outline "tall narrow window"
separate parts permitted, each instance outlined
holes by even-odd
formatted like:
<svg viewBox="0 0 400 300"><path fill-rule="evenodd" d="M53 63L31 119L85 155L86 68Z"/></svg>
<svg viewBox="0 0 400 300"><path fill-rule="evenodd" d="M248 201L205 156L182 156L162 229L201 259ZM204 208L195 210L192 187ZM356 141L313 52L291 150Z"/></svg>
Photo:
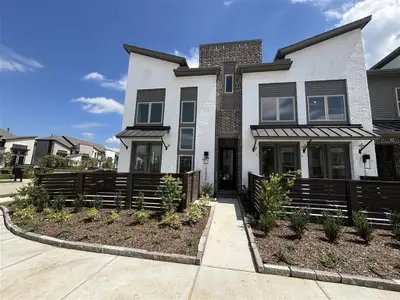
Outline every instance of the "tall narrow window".
<svg viewBox="0 0 400 300"><path fill-rule="evenodd" d="M271 98L261 98L261 122L280 121L286 122L295 121L294 101L293 97L275 97Z"/></svg>
<svg viewBox="0 0 400 300"><path fill-rule="evenodd" d="M311 121L345 121L346 119L345 99L343 95L334 95L330 96L312 96L308 97L308 101L309 119Z"/></svg>
<svg viewBox="0 0 400 300"><path fill-rule="evenodd" d="M192 168L193 162L192 164L193 156L191 155L179 155L179 165L178 170L179 168L179 173L184 173L188 172L192 170Z"/></svg>
<svg viewBox="0 0 400 300"><path fill-rule="evenodd" d="M189 128L183 127L185 128L181 128L180 137L180 150L193 150L194 146L194 128Z"/></svg>
<svg viewBox="0 0 400 300"><path fill-rule="evenodd" d="M181 123L194 123L195 121L195 106L196 102L194 101L182 101L181 112Z"/></svg>
<svg viewBox="0 0 400 300"><path fill-rule="evenodd" d="M227 74L229 75L225 75L225 93L233 93L233 75L231 74Z"/></svg>
<svg viewBox="0 0 400 300"><path fill-rule="evenodd" d="M398 87L395 89L396 95L396 101L398 109L398 113L400 117L400 87Z"/></svg>

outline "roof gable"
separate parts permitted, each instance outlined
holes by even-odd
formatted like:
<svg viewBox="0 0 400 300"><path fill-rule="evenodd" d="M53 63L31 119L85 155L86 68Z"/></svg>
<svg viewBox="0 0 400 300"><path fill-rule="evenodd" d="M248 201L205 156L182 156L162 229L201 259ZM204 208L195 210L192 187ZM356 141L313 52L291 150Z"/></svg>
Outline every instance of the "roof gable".
<svg viewBox="0 0 400 300"><path fill-rule="evenodd" d="M387 65L388 64L399 56L400 56L400 45L399 47L385 57L372 67L371 66L371 70L374 69L380 69Z"/></svg>

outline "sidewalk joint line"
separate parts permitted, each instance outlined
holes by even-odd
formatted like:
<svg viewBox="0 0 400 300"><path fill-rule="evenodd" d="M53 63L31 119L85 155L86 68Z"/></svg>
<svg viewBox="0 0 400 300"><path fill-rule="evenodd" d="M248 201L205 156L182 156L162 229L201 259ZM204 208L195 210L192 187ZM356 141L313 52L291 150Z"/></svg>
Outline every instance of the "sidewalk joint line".
<svg viewBox="0 0 400 300"><path fill-rule="evenodd" d="M254 274L257 273L255 270L251 271L247 270L239 269L224 267L214 266L202 264L201 266L217 269L226 270L234 271L238 271L243 272L250 273Z"/></svg>
<svg viewBox="0 0 400 300"><path fill-rule="evenodd" d="M192 299L192 296L194 289L196 283L198 278L198 275L200 271L201 266L198 266L198 268L195 275L192 285L189 291L189 295L188 300Z"/></svg>
<svg viewBox="0 0 400 300"><path fill-rule="evenodd" d="M318 286L327 298L329 300L331 299L326 293L322 287L320 286L318 281L314 281L316 282Z"/></svg>
<svg viewBox="0 0 400 300"><path fill-rule="evenodd" d="M12 264L3 268L0 268L0 270L4 270L8 268L18 264L26 261L32 258L35 258L36 257L55 250L57 249L55 248L48 250L41 253L36 254L19 261Z"/></svg>

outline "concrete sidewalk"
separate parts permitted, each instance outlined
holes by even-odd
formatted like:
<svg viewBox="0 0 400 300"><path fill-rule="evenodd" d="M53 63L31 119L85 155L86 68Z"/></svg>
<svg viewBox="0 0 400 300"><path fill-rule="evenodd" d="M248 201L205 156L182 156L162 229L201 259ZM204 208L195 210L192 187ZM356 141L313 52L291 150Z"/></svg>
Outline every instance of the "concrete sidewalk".
<svg viewBox="0 0 400 300"><path fill-rule="evenodd" d="M23 181L21 183L19 180L15 182L14 183L13 179L9 179L11 180L1 180L0 183L0 197L3 195L7 195L9 194L16 193L18 188L19 188L26 185L32 181L31 179L23 179Z"/></svg>
<svg viewBox="0 0 400 300"><path fill-rule="evenodd" d="M255 272L254 264L253 263L248 241L246 234L242 217L237 199L219 198L218 197L215 209L213 221L210 230L202 263L202 265L220 268Z"/></svg>
<svg viewBox="0 0 400 300"><path fill-rule="evenodd" d="M12 234L5 228L2 216L0 219L0 300L19 299L23 300L70 299L184 299L230 299L303 300L307 299L358 300L400 300L400 293L339 284L317 282L308 280L260 274L250 271L224 269L220 267L199 266L178 264L123 257L58 248L23 239ZM222 224L216 223L214 233L223 228ZM218 215L229 214L222 209ZM221 239L214 239L221 241L221 245L228 245ZM231 265L240 268L246 264Z"/></svg>

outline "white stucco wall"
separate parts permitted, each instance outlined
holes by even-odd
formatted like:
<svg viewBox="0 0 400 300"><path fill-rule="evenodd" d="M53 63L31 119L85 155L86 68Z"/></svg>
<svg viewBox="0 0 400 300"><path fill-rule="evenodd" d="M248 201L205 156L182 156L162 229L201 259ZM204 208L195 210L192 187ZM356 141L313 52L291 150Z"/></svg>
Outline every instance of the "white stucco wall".
<svg viewBox="0 0 400 300"><path fill-rule="evenodd" d="M182 77L176 77L172 70L178 67L178 64L168 62L136 54L130 54L124 109L122 129L128 126L133 126L136 106L136 102L137 90L144 89L149 89L166 88L166 94L164 112L164 120L163 125L172 127L170 131L164 138L166 145L169 145L168 149L162 148L162 161L161 172L170 173L175 173L177 170L177 156L180 103L180 89L183 87L198 87L196 135L195 158L195 169L200 169L202 172L202 182L204 182L204 167L202 159L205 151L209 151L210 155L207 176L207 181L212 183L214 179L214 159L213 155L214 151L215 129L215 112L216 82L215 75ZM121 142L120 149L120 154L118 166L118 172L128 172L130 166L131 144L132 140L123 139L128 148L127 150Z"/></svg>
<svg viewBox="0 0 400 300"><path fill-rule="evenodd" d="M347 83L349 115L351 124L362 124L364 129L372 130L372 120L365 65L365 60L361 35L361 30L355 30L350 32L296 52L286 56L286 58L292 59L293 63L289 71L280 71L243 74L243 131L243 169L242 176L243 184L247 184L247 171L259 173L259 163L258 150L252 152L254 141L249 126L258 124L259 114L259 84L267 83L296 82L297 92L298 124L307 124L305 85L306 81L346 79ZM372 176L377 175L375 148L373 142L364 150L362 154L358 154L359 145L369 141L351 141L350 157L352 172L352 177L356 179L365 174L361 155L366 154L371 154L371 169L366 174ZM303 153L301 148L307 141L303 141L300 146L302 177L308 177L308 159L307 152ZM332 142L332 140L318 140L322 142Z"/></svg>
<svg viewBox="0 0 400 300"><path fill-rule="evenodd" d="M70 153L70 148L67 147L57 142L54 142L53 145L52 153L53 155L57 155L57 153L59 150L63 151L67 151L68 156Z"/></svg>
<svg viewBox="0 0 400 300"><path fill-rule="evenodd" d="M92 146L83 144L79 144L79 153L82 154L87 154L92 158L94 158L94 151L96 151Z"/></svg>
<svg viewBox="0 0 400 300"><path fill-rule="evenodd" d="M384 69L389 69L400 68L400 56L397 57L393 60L383 67L381 68Z"/></svg>
<svg viewBox="0 0 400 300"><path fill-rule="evenodd" d="M29 139L23 139L7 140L5 144L5 152L10 152L13 144L26 145L28 148L27 154L25 158L24 164L31 164L32 162L32 158L34 153L35 139L36 138L33 138Z"/></svg>

